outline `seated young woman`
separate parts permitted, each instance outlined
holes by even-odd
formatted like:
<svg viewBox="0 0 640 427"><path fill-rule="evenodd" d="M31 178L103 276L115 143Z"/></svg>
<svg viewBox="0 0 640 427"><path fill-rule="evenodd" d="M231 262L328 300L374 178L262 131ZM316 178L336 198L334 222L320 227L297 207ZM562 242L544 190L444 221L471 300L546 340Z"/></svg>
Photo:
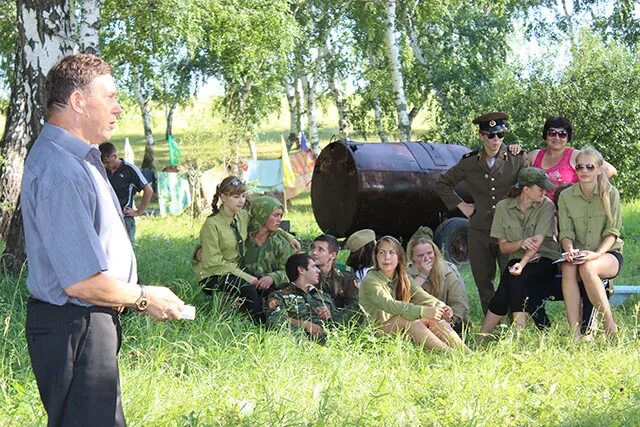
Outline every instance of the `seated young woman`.
<svg viewBox="0 0 640 427"><path fill-rule="evenodd" d="M452 309L453 313L451 324L456 333L461 334L463 325L468 323L468 314L469 307L468 298L464 281L455 265L445 260L437 246L432 240L425 237L418 237L410 240L407 246L407 256L411 261L408 266L407 271L414 282L428 293L436 297Z"/></svg>
<svg viewBox="0 0 640 427"><path fill-rule="evenodd" d="M544 301L551 293L557 268L552 262L560 257L559 248L555 240L555 206L545 195L546 190L555 188L543 170L529 166L519 172L517 184L511 188L506 198L500 201L496 206L491 232L492 237L497 238L501 252L509 255L508 265L502 273L498 288L490 302L488 311L481 329L479 339L481 340L494 330L496 326L510 309L517 327L524 329L528 315L532 316L538 327L548 326L548 320L544 308Z"/></svg>
<svg viewBox="0 0 640 427"><path fill-rule="evenodd" d="M250 216L248 231L249 237L246 242L246 249L244 261L245 270L250 274L258 278L256 285L260 294L264 296L284 284L289 283L285 270L285 265L290 256L296 253L283 233L279 232L284 212L283 205L275 198L268 196L260 196L252 200L249 210Z"/></svg>
<svg viewBox="0 0 640 427"><path fill-rule="evenodd" d="M205 221L200 232L200 244L194 255L193 268L197 278L205 293L211 293L215 288L242 298L241 308L249 313L254 323L264 323L265 319L262 301L257 288L259 279L243 270L243 264L249 219L249 214L244 208L246 201L248 189L244 182L234 176L229 176L218 185L212 203L212 213ZM294 240L290 244L299 246L299 242Z"/></svg>
<svg viewBox="0 0 640 427"><path fill-rule="evenodd" d="M582 281L589 299L593 306L604 316L604 330L611 336L616 336L617 328L605 290L602 284L602 279L614 278L620 271L623 261L622 253L623 243L619 236L622 223L619 191L610 184L604 169L605 162L601 154L593 148L588 147L581 150L577 155L575 168L578 175L579 182L560 193L558 200L559 237L565 262L562 263L562 289L568 321L576 339L589 339L587 335L583 337L580 328L580 297L578 281Z"/></svg>
<svg viewBox="0 0 640 427"><path fill-rule="evenodd" d="M451 308L426 292L412 281L406 270L404 251L399 241L390 236L384 236L376 243L374 269L370 270L363 280L360 290L360 304L362 308L380 328L383 333L388 334L406 331L416 343L423 347L449 352L456 348L470 351L451 327L449 322L453 315Z"/></svg>

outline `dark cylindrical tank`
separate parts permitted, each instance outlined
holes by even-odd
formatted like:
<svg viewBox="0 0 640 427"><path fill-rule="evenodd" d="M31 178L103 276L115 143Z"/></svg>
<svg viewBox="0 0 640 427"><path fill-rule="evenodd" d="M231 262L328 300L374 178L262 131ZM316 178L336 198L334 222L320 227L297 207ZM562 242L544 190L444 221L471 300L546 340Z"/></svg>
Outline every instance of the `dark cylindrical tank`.
<svg viewBox="0 0 640 427"><path fill-rule="evenodd" d="M349 141L330 143L323 149L316 162L311 185L311 197L313 212L318 224L323 231L339 237L345 237L362 228L371 228L379 235L388 234L408 238L423 224L435 229L445 218L462 214L450 212L432 188L439 175L457 163L469 149L465 146L420 142L382 143L361 143ZM459 184L456 189L467 202L472 200L463 184Z"/></svg>

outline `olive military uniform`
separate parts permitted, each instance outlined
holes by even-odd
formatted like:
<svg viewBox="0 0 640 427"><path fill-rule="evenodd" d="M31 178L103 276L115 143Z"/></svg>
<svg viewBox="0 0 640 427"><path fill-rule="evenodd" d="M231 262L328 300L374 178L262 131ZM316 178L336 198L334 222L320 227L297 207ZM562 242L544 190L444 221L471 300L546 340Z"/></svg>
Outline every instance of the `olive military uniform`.
<svg viewBox="0 0 640 427"><path fill-rule="evenodd" d="M500 253L496 239L489 236L496 204L505 197L508 190L516 181L519 170L526 166L526 156L522 153L514 155L508 152L507 146L503 142L496 156L493 166L489 167L488 160L484 149L467 153L456 165L440 176L435 185L435 190L447 207L451 210L455 209L462 199L455 191L455 187L460 181L465 181L475 204L475 210L469 221L468 239L469 251L469 257L474 280L478 289L483 310L485 314L494 291L493 281L496 273L496 260L500 265L500 271L506 266L507 257Z"/></svg>
<svg viewBox="0 0 640 427"><path fill-rule="evenodd" d="M311 322L320 326L324 326L335 321L339 316L339 311L330 295L321 291L312 285L308 285L307 293L290 282L285 288L271 293L267 299L266 307L267 317L267 325L271 327L277 327L288 323L288 319L293 319ZM323 320L318 316L317 310L322 307L327 307L331 313L331 319L327 320Z"/></svg>
<svg viewBox="0 0 640 427"><path fill-rule="evenodd" d="M360 312L358 292L358 286L356 281L352 274L348 272L343 272L333 266L331 271L326 275L321 273L318 288L332 297L336 305L340 310L340 321L348 322L351 318L355 318Z"/></svg>
<svg viewBox="0 0 640 427"><path fill-rule="evenodd" d="M288 258L295 253L289 241L283 233L277 231L271 232L261 246L252 238L253 234L260 230L262 226L276 209L283 209L283 205L275 198L268 196L261 196L253 200L250 207L250 218L248 231L249 236L246 242L246 250L244 260L244 266L246 271L256 277L270 276L273 280L273 286L276 288L283 284L287 283L288 279L284 270L284 266Z"/></svg>

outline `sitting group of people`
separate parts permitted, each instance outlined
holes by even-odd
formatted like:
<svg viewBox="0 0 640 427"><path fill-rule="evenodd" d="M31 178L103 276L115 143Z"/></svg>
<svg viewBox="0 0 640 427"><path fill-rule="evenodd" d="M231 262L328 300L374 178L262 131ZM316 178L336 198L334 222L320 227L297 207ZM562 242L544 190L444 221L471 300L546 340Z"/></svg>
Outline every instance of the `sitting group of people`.
<svg viewBox="0 0 640 427"><path fill-rule="evenodd" d="M373 229L358 230L346 240L345 247L350 251L347 264L351 271L341 271L334 262L341 247L335 237L324 233L313 240L310 254L300 253L300 243L280 226L284 212L282 204L271 196L256 197L246 209L247 187L238 177L230 176L218 185L212 208L213 212L203 225L200 235L200 249L194 257L194 269L205 292L217 289L241 297L243 307L255 322L270 326L284 325L303 330L316 339L323 338L327 324L354 324L364 320L374 322L382 333L406 332L420 346L449 351L455 348L468 349L460 337L468 322L468 299L464 282L455 265L445 261L428 227L421 227L408 242L406 252L396 237L384 236L377 240ZM502 113L490 113L486 124L480 121L485 151L468 154L461 162L470 156L491 171L502 163L485 159L492 143L495 153L503 153L505 163L512 156L521 156L515 162L516 177L508 192L478 214L475 205L461 202L460 211L471 218L469 243L473 254L472 239L495 242L501 264L500 282L497 291L482 289L477 278L477 259L471 256L471 265L486 315L478 337L482 341L510 311L516 325L523 328L530 317L541 330L550 324L544 305L549 298L564 299L570 325L577 339L589 339L593 307L603 315L605 332L615 336L617 329L602 280L616 277L622 265L621 217L619 193L607 179L616 172L595 149L571 150L558 157L564 166L545 164L545 156L558 147L565 147L571 135L571 125L566 118L550 118L545 125L548 148L529 155L538 167L529 167L518 147L503 147L501 139L505 134L484 135L482 124L496 129L504 123ZM442 191L450 178L466 166L455 166L437 181ZM490 231L484 233L476 224L489 221ZM562 275L561 285L557 284L558 264ZM444 193L443 201L457 200ZM567 168L572 170L576 177L569 176ZM561 184L572 184L563 191Z"/></svg>

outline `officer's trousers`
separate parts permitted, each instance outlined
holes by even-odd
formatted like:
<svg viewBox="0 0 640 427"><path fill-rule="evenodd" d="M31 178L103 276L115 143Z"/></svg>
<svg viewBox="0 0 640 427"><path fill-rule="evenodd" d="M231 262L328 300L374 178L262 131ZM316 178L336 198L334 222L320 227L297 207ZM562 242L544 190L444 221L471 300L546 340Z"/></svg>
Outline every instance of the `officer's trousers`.
<svg viewBox="0 0 640 427"><path fill-rule="evenodd" d="M490 237L490 231L476 229L469 227L468 234L469 258L472 272L476 286L478 290L483 312L485 315L489 307L489 303L494 294L494 282L496 275L496 271L497 263L502 272L507 265L508 256L500 253L498 245L497 239Z"/></svg>

